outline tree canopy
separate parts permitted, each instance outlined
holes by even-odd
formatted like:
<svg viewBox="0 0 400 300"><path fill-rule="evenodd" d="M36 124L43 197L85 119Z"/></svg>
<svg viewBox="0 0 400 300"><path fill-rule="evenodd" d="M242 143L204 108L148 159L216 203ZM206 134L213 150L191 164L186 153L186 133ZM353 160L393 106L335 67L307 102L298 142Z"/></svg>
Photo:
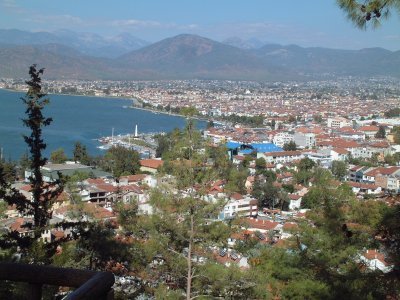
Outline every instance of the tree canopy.
<svg viewBox="0 0 400 300"><path fill-rule="evenodd" d="M339 7L346 13L348 18L360 29L366 29L370 25L375 28L381 25L381 21L388 18L391 14L394 11L400 15L400 1L398 0L356 0L337 0Z"/></svg>

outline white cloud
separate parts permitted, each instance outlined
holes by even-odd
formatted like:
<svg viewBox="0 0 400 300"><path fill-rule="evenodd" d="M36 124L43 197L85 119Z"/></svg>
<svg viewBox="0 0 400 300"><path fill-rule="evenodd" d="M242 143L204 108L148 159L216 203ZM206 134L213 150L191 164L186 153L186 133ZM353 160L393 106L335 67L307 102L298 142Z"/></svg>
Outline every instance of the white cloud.
<svg viewBox="0 0 400 300"><path fill-rule="evenodd" d="M160 22L144 20L130 19L123 19L121 20L114 20L110 22L109 22L111 26L120 27L161 27L162 25Z"/></svg>
<svg viewBox="0 0 400 300"><path fill-rule="evenodd" d="M387 35L383 37L385 40L396 41L400 41L400 35Z"/></svg>
<svg viewBox="0 0 400 300"><path fill-rule="evenodd" d="M26 18L23 19L23 21L41 24L46 23L44 24L61 25L61 26L68 25L79 25L84 24L84 22L81 18L74 16L66 14L64 15L44 15L34 14L33 16Z"/></svg>
<svg viewBox="0 0 400 300"><path fill-rule="evenodd" d="M17 7L16 2L15 4L15 0L0 0L1 7L2 6L6 8L13 8Z"/></svg>

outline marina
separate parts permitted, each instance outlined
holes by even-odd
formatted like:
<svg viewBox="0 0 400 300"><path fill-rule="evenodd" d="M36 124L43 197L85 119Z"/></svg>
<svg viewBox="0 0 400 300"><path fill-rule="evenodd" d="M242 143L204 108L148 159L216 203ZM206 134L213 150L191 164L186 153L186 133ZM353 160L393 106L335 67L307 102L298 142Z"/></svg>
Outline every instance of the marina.
<svg viewBox="0 0 400 300"><path fill-rule="evenodd" d="M114 129L112 129L112 135L99 138L98 142L102 144L96 147L99 149L104 150L108 150L115 146L119 146L139 152L140 156L143 158L151 158L155 157L155 150L157 146L157 143L154 138L154 135L158 134L162 134L164 132L152 133L143 133L139 135L138 131L138 127L136 124L135 128L135 132L132 134L122 134L114 135Z"/></svg>

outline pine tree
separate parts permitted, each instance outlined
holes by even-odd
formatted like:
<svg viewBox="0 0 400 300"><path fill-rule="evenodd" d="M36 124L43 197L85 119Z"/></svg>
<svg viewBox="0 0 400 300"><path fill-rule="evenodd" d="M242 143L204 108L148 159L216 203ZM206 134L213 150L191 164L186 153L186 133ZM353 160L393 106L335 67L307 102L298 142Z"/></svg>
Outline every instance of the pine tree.
<svg viewBox="0 0 400 300"><path fill-rule="evenodd" d="M24 125L30 129L30 136L23 136L27 144L30 154L27 161L29 165L28 167L31 173L29 177L32 197L28 199L11 186L5 179L4 169L0 168L0 197L4 199L9 205L15 205L22 216L33 216L33 230L34 234L32 238L28 237L21 238L11 232L10 237L5 239L5 244L12 245L16 242L19 246L27 248L34 244L39 245L37 241L47 226L52 214L52 204L57 197L62 191L62 186L59 181L51 183L45 183L41 171L47 160L42 155L42 151L47 147L42 138L42 129L50 124L53 119L44 117L42 112L44 108L50 101L42 91L41 84L41 79L44 69L36 70L36 65L32 65L29 70L30 80L25 82L29 88L25 96L21 98L26 107L26 118L22 120Z"/></svg>
<svg viewBox="0 0 400 300"><path fill-rule="evenodd" d="M368 24L370 24L374 27L378 27L381 23L381 20L389 17L391 11L396 11L400 14L400 0L368 0L364 1L354 0L337 0L338 6L346 12L347 16L357 27L362 29L366 29Z"/></svg>
<svg viewBox="0 0 400 300"><path fill-rule="evenodd" d="M44 72L44 69L37 70L35 64L30 67L29 74L31 79L25 82L29 88L25 96L21 98L26 107L25 113L27 117L22 120L24 125L31 130L30 136L23 136L27 144L30 152L30 163L31 175L29 178L31 186L32 200L29 204L25 200L25 205L28 210L27 213L31 212L34 217L35 237L39 237L42 229L47 225L48 221L51 217L51 206L54 199L61 191L59 186L56 186L59 182L45 187L45 183L40 169L46 164L47 159L42 156L42 152L47 147L42 138L42 128L51 124L52 118L45 117L42 112L45 106L49 104L49 100L42 91L41 82L41 76Z"/></svg>

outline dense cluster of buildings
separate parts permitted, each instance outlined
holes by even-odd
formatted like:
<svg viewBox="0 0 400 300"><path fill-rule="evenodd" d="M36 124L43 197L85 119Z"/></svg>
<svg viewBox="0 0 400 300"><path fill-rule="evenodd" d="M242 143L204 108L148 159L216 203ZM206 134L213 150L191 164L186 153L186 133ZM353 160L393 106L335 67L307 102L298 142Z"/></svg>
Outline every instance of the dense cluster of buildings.
<svg viewBox="0 0 400 300"><path fill-rule="evenodd" d="M225 145L233 164L242 165L245 159L250 157L248 167L249 175L245 181L246 193L231 193L225 190L225 180L215 180L202 196L205 201L214 202L223 200L224 204L213 221L224 221L239 217L245 223L239 232L230 237L227 248L216 249L215 259L222 264L237 264L241 267L250 267L245 256L233 250L236 242L252 237L263 243L279 246L292 236L291 232L297 228L297 221L305 217L305 212L302 208L302 199L313 184L296 184L294 177L298 162L307 157L323 168L330 169L334 161L376 161L375 166L348 164L343 178L358 197L381 196L385 194L400 194L400 165L385 164L385 159L400 152L400 145L396 144L392 131L394 127L400 126L400 118L385 119L382 112L399 105L400 91L396 80L372 79L368 82L359 81L353 77L330 82L286 83L263 84L259 83L204 81L140 82L75 82L68 84L55 81L46 83L47 91L54 92L92 93L99 96L132 97L156 107L195 107L202 115L214 117L234 114L248 116L262 115L265 120L264 128L249 128L242 126L211 127L203 131L204 139L215 145ZM80 164L46 165L43 169L44 179L49 182L55 180L59 171L70 175L75 171L91 173L91 178L78 182L75 189L61 194L54 207L53 222L78 218L117 221L117 212L113 208L115 202L136 203L140 214L153 214L154 209L149 201L152 188L175 182L172 175L159 176L158 171L163 165L162 159L145 159L140 161L142 173L114 179L111 175ZM276 208L268 209L261 207L258 200L251 196L256 176L256 159L264 158L266 169L277 173L277 178L272 185L280 189L285 185L293 185L293 191L288 193L289 211ZM15 207L8 207L1 224L5 230L16 231L21 235L30 235L31 231L27 223L32 222L31 218L21 216ZM371 266L382 266L381 271L391 270L382 254L369 250L359 258ZM55 228L42 237L46 240L57 239L71 233ZM78 216L69 213L77 207L72 194L78 195L84 205ZM19 82L2 79L0 87L19 89ZM19 183L15 187L27 197L31 197L29 185ZM295 145L295 149L286 149L289 144ZM377 136L383 130L383 136Z"/></svg>
<svg viewBox="0 0 400 300"><path fill-rule="evenodd" d="M44 81L43 86L48 93L59 93L108 97L115 97L137 99L151 107L162 109L170 113L174 108L195 107L200 114L209 117L218 117L232 115L249 116L262 115L266 117L275 117L284 119L290 116L300 117L305 120L312 119L314 115L331 116L346 116L350 119L357 119L380 115L389 108L397 106L400 93L398 79L382 77L368 79L352 77L347 77L321 81L299 82L266 82L193 80L157 81L97 81L51 80ZM19 90L26 90L25 80L20 80L1 78L0 83L0 88ZM344 125L335 119L329 124L332 128Z"/></svg>

